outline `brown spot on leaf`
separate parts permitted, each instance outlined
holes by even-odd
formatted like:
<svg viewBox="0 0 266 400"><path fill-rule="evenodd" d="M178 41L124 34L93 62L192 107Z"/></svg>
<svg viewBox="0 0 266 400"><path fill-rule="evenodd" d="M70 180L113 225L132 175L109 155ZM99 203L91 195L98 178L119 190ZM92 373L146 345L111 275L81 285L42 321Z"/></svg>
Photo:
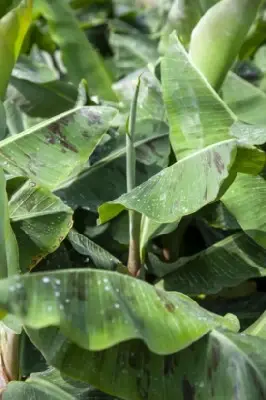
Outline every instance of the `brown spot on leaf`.
<svg viewBox="0 0 266 400"><path fill-rule="evenodd" d="M183 394L183 400L194 400L195 398L195 389L193 385L191 384L190 383L186 377L184 377L182 382Z"/></svg>
<svg viewBox="0 0 266 400"><path fill-rule="evenodd" d="M173 312L175 311L175 307L172 303L168 302L166 303L165 304L165 308L168 310L166 311Z"/></svg>
<svg viewBox="0 0 266 400"><path fill-rule="evenodd" d="M55 134L60 134L60 123L58 122L53 122L55 123L50 124L48 128L49 130Z"/></svg>
<svg viewBox="0 0 266 400"><path fill-rule="evenodd" d="M218 152L214 151L214 162L217 170L219 174L221 174L225 167L220 154Z"/></svg>
<svg viewBox="0 0 266 400"><path fill-rule="evenodd" d="M62 119L60 123L59 122L55 122L49 125L48 130L49 128L50 134L47 138L48 145L49 144L55 144L58 142L65 149L61 151L64 152L66 148L67 149L73 152L78 153L78 151L76 147L71 143L67 140L66 136L62 133L61 129L66 123L70 122L66 119L63 124Z"/></svg>
<svg viewBox="0 0 266 400"><path fill-rule="evenodd" d="M167 310L167 311L172 312L176 311L175 310L175 305L169 301L165 295L159 290L155 288L156 293Z"/></svg>

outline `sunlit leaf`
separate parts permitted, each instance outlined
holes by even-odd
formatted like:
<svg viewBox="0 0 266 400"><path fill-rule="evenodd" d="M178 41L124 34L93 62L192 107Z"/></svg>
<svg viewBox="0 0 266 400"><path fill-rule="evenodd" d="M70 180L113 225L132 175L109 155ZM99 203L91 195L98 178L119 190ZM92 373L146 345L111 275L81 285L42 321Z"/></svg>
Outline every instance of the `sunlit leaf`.
<svg viewBox="0 0 266 400"><path fill-rule="evenodd" d="M229 140L210 146L187 157L168 167L128 193L124 194L112 202L106 203L99 207L100 221L105 222L119 214L124 209L133 209L158 222L163 223L178 221L181 217L192 213L196 211L217 198L222 184L229 174L229 170L233 163L236 155L236 144L234 140Z"/></svg>
<svg viewBox="0 0 266 400"><path fill-rule="evenodd" d="M51 189L56 188L74 173L77 174L82 168L99 141L105 132L109 127L116 113L115 109L107 107L82 107L67 112L33 127L24 132L6 139L0 142L0 165L6 170L13 175L30 177L35 182Z"/></svg>
<svg viewBox="0 0 266 400"><path fill-rule="evenodd" d="M31 22L32 0L22 0L19 5L1 18L0 23L0 51L1 67L0 90L0 98L4 97L9 78L14 65L19 55L24 38Z"/></svg>
<svg viewBox="0 0 266 400"><path fill-rule="evenodd" d="M118 273L91 269L76 269L63 271L24 275L0 281L0 308L18 317L25 326L41 333L45 331L41 328L53 327L46 330L46 338L50 343L51 348L61 343L62 334L85 349L93 351L103 350L123 341L135 338L142 339L153 352L160 354L169 354L184 348L215 327L220 326L236 329L235 321L212 314L199 307L197 303L182 294L165 292L143 282ZM168 330L163 329L167 324Z"/></svg>
<svg viewBox="0 0 266 400"><path fill-rule="evenodd" d="M166 52L162 60L161 68L163 92L164 100L168 116L170 128L170 140L175 153L178 159L185 156L194 151L223 140L229 139L229 129L236 119L234 115L207 82L206 80L193 64L175 34L172 34L169 40L169 44Z"/></svg>
<svg viewBox="0 0 266 400"><path fill-rule="evenodd" d="M189 52L192 60L209 82L215 89L219 89L228 71L231 67L238 54L250 27L256 16L257 11L261 1L257 0L249 1L251 0L221 0L207 11L196 26L192 33Z"/></svg>

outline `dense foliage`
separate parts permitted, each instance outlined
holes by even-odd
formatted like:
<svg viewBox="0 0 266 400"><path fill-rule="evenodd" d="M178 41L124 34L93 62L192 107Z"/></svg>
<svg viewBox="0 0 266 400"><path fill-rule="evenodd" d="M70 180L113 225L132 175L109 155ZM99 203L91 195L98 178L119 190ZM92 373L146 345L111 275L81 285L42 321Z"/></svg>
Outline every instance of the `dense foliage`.
<svg viewBox="0 0 266 400"><path fill-rule="evenodd" d="M4 400L56 399L201 400L266 400L266 268L266 152L266 2L256 0L2 0L0 6L0 265L0 369L1 395Z"/></svg>

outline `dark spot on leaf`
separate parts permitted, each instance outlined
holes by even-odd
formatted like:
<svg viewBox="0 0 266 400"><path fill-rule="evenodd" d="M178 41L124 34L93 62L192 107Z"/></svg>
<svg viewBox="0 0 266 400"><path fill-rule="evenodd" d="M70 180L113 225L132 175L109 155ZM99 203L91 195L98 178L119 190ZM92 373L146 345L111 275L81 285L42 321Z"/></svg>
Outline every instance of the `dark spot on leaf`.
<svg viewBox="0 0 266 400"><path fill-rule="evenodd" d="M48 127L49 130L55 134L60 134L60 124L59 122L55 122L51 124Z"/></svg>
<svg viewBox="0 0 266 400"><path fill-rule="evenodd" d="M208 194L208 190L206 185L206 187L204 195L204 199L207 200Z"/></svg>
<svg viewBox="0 0 266 400"><path fill-rule="evenodd" d="M168 310L166 311L173 312L175 311L175 307L172 303L168 302L166 303L165 304L165 308Z"/></svg>
<svg viewBox="0 0 266 400"><path fill-rule="evenodd" d="M90 135L84 132L83 134L82 132L82 136L86 138L90 138Z"/></svg>
<svg viewBox="0 0 266 400"><path fill-rule="evenodd" d="M59 122L55 122L49 125L48 130L53 133L48 136L47 141L50 144L56 144L59 140L59 144L64 148L64 151L62 148L62 152L65 152L65 149L67 149L73 152L78 153L78 151L76 147L71 143L67 140L66 136L62 133L61 128L69 122L69 120L65 119L63 124L62 119L60 123Z"/></svg>
<svg viewBox="0 0 266 400"><path fill-rule="evenodd" d="M195 398L195 390L194 386L190 384L190 383L186 377L184 377L182 382L183 394L183 400L194 400Z"/></svg>
<svg viewBox="0 0 266 400"><path fill-rule="evenodd" d="M66 153L66 152L65 148L62 148L61 151L62 153Z"/></svg>
<svg viewBox="0 0 266 400"><path fill-rule="evenodd" d="M46 136L47 140L47 143L50 144L56 144L56 137L53 135L49 135L51 136Z"/></svg>
<svg viewBox="0 0 266 400"><path fill-rule="evenodd" d="M221 174L225 167L220 154L218 152L214 151L214 161L216 168L218 172L219 173Z"/></svg>
<svg viewBox="0 0 266 400"><path fill-rule="evenodd" d="M165 295L160 291L157 289L155 289L156 293L167 310L169 312L174 312L175 310L175 305L173 303L169 302L169 301Z"/></svg>
<svg viewBox="0 0 266 400"><path fill-rule="evenodd" d="M95 113L91 111L89 114L89 124L93 124L97 123L97 124L101 123L101 116L97 113Z"/></svg>

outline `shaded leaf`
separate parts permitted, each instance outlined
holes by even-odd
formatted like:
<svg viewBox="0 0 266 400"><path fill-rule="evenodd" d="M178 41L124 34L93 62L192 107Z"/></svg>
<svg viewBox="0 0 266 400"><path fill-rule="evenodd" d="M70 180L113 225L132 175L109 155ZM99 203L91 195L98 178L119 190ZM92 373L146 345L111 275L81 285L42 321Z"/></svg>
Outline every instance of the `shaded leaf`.
<svg viewBox="0 0 266 400"><path fill-rule="evenodd" d="M46 83L57 80L59 78L58 74L55 69L49 68L47 64L32 61L30 58L24 55L21 55L14 67L12 71L12 77L19 79L23 79L29 81L33 83Z"/></svg>
<svg viewBox="0 0 266 400"><path fill-rule="evenodd" d="M10 224L9 210L8 205L8 201L6 191L6 183L3 171L0 168L0 213L1 217L0 224L0 278L5 278L10 275L13 275L19 273L19 258L18 247L17 243L16 238Z"/></svg>
<svg viewBox="0 0 266 400"><path fill-rule="evenodd" d="M74 173L77 174L85 164L88 158L105 132L109 127L116 113L114 109L107 107L82 107L70 111L35 126L22 133L6 139L0 142L0 165L6 170L13 175L18 175L27 176L37 183L52 189L56 188Z"/></svg>
<svg viewBox="0 0 266 400"><path fill-rule="evenodd" d="M265 202L266 184L264 178L260 176L251 176L242 174L238 174L237 178L231 186L223 196L222 201L226 207L235 218L241 227L245 232L249 236L260 245L265 248L266 246L266 223Z"/></svg>
<svg viewBox="0 0 266 400"><path fill-rule="evenodd" d="M11 77L9 86L8 87L8 99L20 107L22 111L33 117L49 118L66 111L74 107L77 99L77 90L72 84L60 81L55 81L44 83L35 83L28 80Z"/></svg>
<svg viewBox="0 0 266 400"><path fill-rule="evenodd" d="M0 140L2 140L6 135L6 115L5 108L2 102L0 100Z"/></svg>
<svg viewBox="0 0 266 400"><path fill-rule="evenodd" d="M93 94L97 94L107 100L117 100L111 86L112 81L101 57L88 41L84 33L79 27L76 18L69 5L65 2L49 0L38 0L38 8L41 13L48 21L51 35L55 43L60 47L70 79L77 87L82 79L86 79L90 90Z"/></svg>
<svg viewBox="0 0 266 400"><path fill-rule="evenodd" d="M151 254L149 256L149 260L151 264L151 268L162 273L166 270L167 273L157 285L169 291L177 290L183 293L192 295L217 293L223 288L236 286L247 279L260 277L266 275L266 252L244 233L238 233L218 242L212 246L194 256L178 260L177 262L170 264L163 263L158 258Z"/></svg>
<svg viewBox="0 0 266 400"><path fill-rule="evenodd" d="M111 24L111 28L110 43L113 49L115 66L119 71L121 75L129 74L137 69L144 67L150 63L155 63L158 58L157 43L146 35L140 32L136 29L127 24Z"/></svg>
<svg viewBox="0 0 266 400"><path fill-rule="evenodd" d="M202 11L201 2L197 0L174 0L173 2L167 18L167 21L162 33L162 38L160 44L160 51L163 53L167 45L169 34L176 30L177 34L181 41L185 46L189 44L192 31L197 23L200 19L203 13Z"/></svg>
<svg viewBox="0 0 266 400"><path fill-rule="evenodd" d="M61 357L55 354L47 344L45 350L46 356L68 374L90 382L108 393L133 400L143 400L148 398L152 400L165 399L187 399L200 398L205 399L218 398L225 399L262 400L266 397L265 372L265 354L262 350L266 342L260 338L252 338L247 335L238 335L228 332L212 331L209 335L204 337L189 347L179 352L166 356L160 356L150 353L142 342L136 340L124 343L103 352L87 352L68 342ZM36 333L31 331L39 345L41 342ZM82 370L72 366L82 363Z"/></svg>
<svg viewBox="0 0 266 400"><path fill-rule="evenodd" d="M67 206L57 197L45 188L39 186L29 180L23 183L15 179L9 183L9 190L12 184L12 193L10 197L9 204L10 219L18 241L20 258L20 266L24 272L32 268L44 257L48 254L56 250L69 231L72 225L72 210Z"/></svg>
<svg viewBox="0 0 266 400"><path fill-rule="evenodd" d="M221 185L228 176L228 171L233 164L236 153L236 145L233 140L229 140L210 146L179 161L173 165L165 169L128 193L122 195L118 199L100 206L99 211L101 223L105 222L119 214L124 208L133 209L158 222L163 223L178 221L182 216L191 214L216 199L219 193ZM188 186L187 182L193 182L193 186Z"/></svg>
<svg viewBox="0 0 266 400"><path fill-rule="evenodd" d="M72 229L68 236L68 238L76 251L85 256L89 256L96 268L104 269L109 270L116 270L118 269L123 270L122 262L119 260L103 248L91 240L87 237L79 233ZM126 269L124 266L124 272L126 273Z"/></svg>
<svg viewBox="0 0 266 400"><path fill-rule="evenodd" d="M237 116L241 120L251 124L266 124L265 106L266 108L266 94L264 93L258 88L239 77L233 73L229 73L223 85L222 90L223 98L226 103L230 108Z"/></svg>

